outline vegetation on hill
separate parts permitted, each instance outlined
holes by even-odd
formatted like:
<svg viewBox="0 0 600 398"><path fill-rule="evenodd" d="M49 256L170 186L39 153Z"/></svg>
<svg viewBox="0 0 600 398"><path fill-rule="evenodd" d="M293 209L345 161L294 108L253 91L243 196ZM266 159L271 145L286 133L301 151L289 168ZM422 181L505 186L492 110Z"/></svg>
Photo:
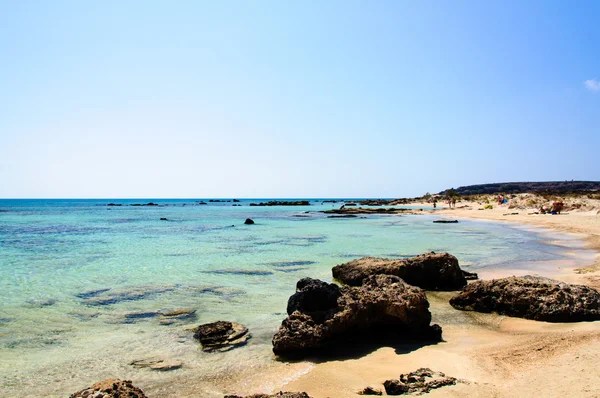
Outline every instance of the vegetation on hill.
<svg viewBox="0 0 600 398"><path fill-rule="evenodd" d="M600 192L600 181L551 181L547 182L510 182L472 185L455 188L451 190L460 196L489 194L508 194L531 193L560 195L571 194L575 194L596 193ZM443 190L439 195L444 195L450 190Z"/></svg>

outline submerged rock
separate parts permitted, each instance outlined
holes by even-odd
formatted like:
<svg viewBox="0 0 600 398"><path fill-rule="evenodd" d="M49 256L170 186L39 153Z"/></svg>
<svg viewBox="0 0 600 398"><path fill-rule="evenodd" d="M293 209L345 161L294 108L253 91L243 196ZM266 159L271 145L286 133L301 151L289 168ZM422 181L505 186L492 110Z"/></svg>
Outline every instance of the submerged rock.
<svg viewBox="0 0 600 398"><path fill-rule="evenodd" d="M458 223L458 220L434 220L433 223Z"/></svg>
<svg viewBox="0 0 600 398"><path fill-rule="evenodd" d="M280 391L279 393L269 395L265 394L257 394L245 396L233 395L227 395L223 398L311 398L308 394L304 392L284 392Z"/></svg>
<svg viewBox="0 0 600 398"><path fill-rule="evenodd" d="M70 395L70 398L147 398L143 391L137 387L134 386L130 380L110 379L105 380L94 384L90 387Z"/></svg>
<svg viewBox="0 0 600 398"><path fill-rule="evenodd" d="M124 301L130 301L143 299L174 290L176 286L135 286L130 288L117 290L105 289L84 293L77 296L82 298L81 303L86 305L97 306L113 304Z"/></svg>
<svg viewBox="0 0 600 398"><path fill-rule="evenodd" d="M255 223L252 219L248 218L247 218L244 223L244 224L249 225L255 224Z"/></svg>
<svg viewBox="0 0 600 398"><path fill-rule="evenodd" d="M178 369L183 365L181 361L171 360L170 361L155 357L137 360L133 360L128 364L136 368L148 368L152 370L161 371L168 371Z"/></svg>
<svg viewBox="0 0 600 398"><path fill-rule="evenodd" d="M281 356L303 356L314 350L326 347L353 335L364 336L363 340L368 341L370 335L374 336L378 333L387 332L427 341L441 341L441 328L437 325L430 325L431 315L425 292L419 288L408 285L399 278L391 275L373 275L366 279L361 287L341 287L310 278L301 279L297 284L297 292L289 298L287 310L289 316L285 319L272 340L274 353Z"/></svg>
<svg viewBox="0 0 600 398"><path fill-rule="evenodd" d="M245 345L251 336L245 326L237 323L226 321L218 321L212 323L204 324L197 327L194 331L194 338L198 339L201 342L203 351L227 351L239 346Z"/></svg>
<svg viewBox="0 0 600 398"><path fill-rule="evenodd" d="M416 371L405 374L401 374L399 379L387 380L384 383L384 387L386 391L387 395L391 395L414 394L419 395L430 392L430 390L440 388L444 386L455 385L458 380L453 377L447 377L444 373L432 371L431 369L425 368L421 368Z"/></svg>
<svg viewBox="0 0 600 398"><path fill-rule="evenodd" d="M178 321L193 319L196 317L196 310L188 308L182 308L178 309L165 311L160 311L159 323L162 325L170 325Z"/></svg>
<svg viewBox="0 0 600 398"><path fill-rule="evenodd" d="M360 286L365 278L371 275L385 274L398 276L410 285L417 286L427 290L458 290L468 284L456 258L448 253L439 253L431 252L405 259L390 259L370 257L365 257L335 266L332 270L334 278L346 284L354 286Z"/></svg>
<svg viewBox="0 0 600 398"><path fill-rule="evenodd" d="M495 312L499 314L541 321L556 322L572 322L600 320L600 294L595 289L582 285L573 285L556 281L551 279L532 276L512 277L486 281L477 281L468 285L457 295L450 300L450 304L456 309L488 313Z"/></svg>

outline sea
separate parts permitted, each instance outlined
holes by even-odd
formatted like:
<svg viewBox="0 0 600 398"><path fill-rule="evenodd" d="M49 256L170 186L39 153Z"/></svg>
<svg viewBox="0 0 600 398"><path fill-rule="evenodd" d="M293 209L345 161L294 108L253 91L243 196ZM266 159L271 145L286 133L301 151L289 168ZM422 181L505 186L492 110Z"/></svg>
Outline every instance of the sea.
<svg viewBox="0 0 600 398"><path fill-rule="evenodd" d="M248 384L267 392L281 384L281 376L291 379L310 370L310 364L303 364L260 381L252 381L252 372L278 365L271 351L271 338L286 315L286 304L299 278L310 277L332 282L331 267L365 256L404 258L431 251L455 254L462 268L475 273L517 268L532 269L585 260L583 244L574 237L518 225L461 219L457 224L432 223L441 218L430 207L404 206L418 214L368 215L351 218L332 218L322 212L359 199L308 199L307 206L249 206L274 199L17 199L0 201L0 397L65 396L109 376L130 379L161 396L178 396L178 388L204 392L198 396L216 397L227 393L227 380L233 374L248 373ZM205 353L191 335L194 326L219 320L233 321L247 325L252 336L247 345L225 353ZM182 362L182 368L165 373L131 366L130 361L154 357ZM162 321L161 312L185 308L196 312L172 323ZM247 217L255 222L246 226Z"/></svg>

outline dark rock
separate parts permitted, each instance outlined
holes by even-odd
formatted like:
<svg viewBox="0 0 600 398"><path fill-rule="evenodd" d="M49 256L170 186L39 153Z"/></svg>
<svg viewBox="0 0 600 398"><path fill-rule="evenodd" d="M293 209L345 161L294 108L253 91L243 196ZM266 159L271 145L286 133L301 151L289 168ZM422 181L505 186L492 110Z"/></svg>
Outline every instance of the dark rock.
<svg viewBox="0 0 600 398"><path fill-rule="evenodd" d="M252 219L248 218L247 218L244 223L244 224L249 225L255 224L254 223L254 221Z"/></svg>
<svg viewBox="0 0 600 398"><path fill-rule="evenodd" d="M458 220L434 220L433 223L458 223Z"/></svg>
<svg viewBox="0 0 600 398"><path fill-rule="evenodd" d="M280 268L281 267L293 267L310 265L315 264L315 261L307 260L299 260L297 261L291 261L275 262L267 263L265 264Z"/></svg>
<svg viewBox="0 0 600 398"><path fill-rule="evenodd" d="M476 280L478 279L478 275L479 274L470 272L463 270L462 270L463 276L464 276L466 280Z"/></svg>
<svg viewBox="0 0 600 398"><path fill-rule="evenodd" d="M367 339L369 334L380 332L390 332L426 341L441 341L441 328L437 325L430 325L431 319L428 302L424 291L403 282L400 278L390 275L373 275L365 280L361 287L341 287L310 278L301 279L297 285L297 292L289 298L287 311L289 315L283 322L273 339L273 352L281 356L306 356L309 352L331 345L337 339L342 339L355 335L365 335Z"/></svg>
<svg viewBox="0 0 600 398"><path fill-rule="evenodd" d="M109 204L106 205L108 206L122 206L122 204L109 203Z"/></svg>
<svg viewBox="0 0 600 398"><path fill-rule="evenodd" d="M370 275L383 274L394 275L401 278L407 283L428 290L459 290L467 284L466 280L456 258L448 253L437 253L432 252L405 259L392 259L365 257L335 266L332 270L334 278L348 285L357 286L361 285L364 279Z"/></svg>
<svg viewBox="0 0 600 398"><path fill-rule="evenodd" d="M110 379L105 380L94 384L90 387L70 395L70 398L91 398L89 397L98 398L147 398L147 397L142 390L134 386L130 380Z"/></svg>
<svg viewBox="0 0 600 398"><path fill-rule="evenodd" d="M202 205L207 205L207 203L203 201L201 201L197 204Z"/></svg>
<svg viewBox="0 0 600 398"><path fill-rule="evenodd" d="M159 315L159 313L150 311L148 312L143 312L139 311L141 312L133 312L124 314L122 323L133 323L137 321L137 320L144 319L153 318Z"/></svg>
<svg viewBox="0 0 600 398"><path fill-rule="evenodd" d="M341 207L337 209L333 209L322 211L323 213L328 214L399 214L407 212L414 212L410 209L393 207L389 208L373 208L353 207L349 208L345 206L351 206L350 204L346 204Z"/></svg>
<svg viewBox="0 0 600 398"><path fill-rule="evenodd" d="M163 217L164 218L160 218L161 221L168 221L168 219Z"/></svg>
<svg viewBox="0 0 600 398"><path fill-rule="evenodd" d="M233 395L227 395L223 398L311 398L308 394L304 392L284 392L280 391L279 393L269 395L267 394L257 394L245 396Z"/></svg>
<svg viewBox="0 0 600 398"><path fill-rule="evenodd" d="M273 201L257 203L250 203L250 206L309 206L311 202L304 200L300 201Z"/></svg>
<svg viewBox="0 0 600 398"><path fill-rule="evenodd" d="M154 287L150 286L139 286L126 289L118 290L103 289L96 292L102 292L91 296L83 296L85 297L81 302L86 305L96 306L113 304L124 301L130 301L143 299L174 290L173 286Z"/></svg>
<svg viewBox="0 0 600 398"><path fill-rule="evenodd" d="M493 312L504 315L549 322L572 322L600 320L600 294L595 289L582 285L572 285L545 278L530 276L523 277L511 277L486 281L477 281L468 285L457 295L450 300L450 304L456 309L488 313Z"/></svg>
<svg viewBox="0 0 600 398"><path fill-rule="evenodd" d="M427 393L433 389L435 389L450 385L454 385L459 381L453 377L447 377L444 373L432 371L431 369L425 368L421 368L416 371L405 374L401 374L399 379L385 381L384 386L388 395L414 394L419 395Z"/></svg>
<svg viewBox="0 0 600 398"><path fill-rule="evenodd" d="M239 203L241 201L237 199L233 199L234 204L235 203Z"/></svg>
<svg viewBox="0 0 600 398"><path fill-rule="evenodd" d="M83 299L88 298L94 297L106 292L112 289L108 288L103 288L105 289L100 289L83 292L76 295L76 297Z"/></svg>
<svg viewBox="0 0 600 398"><path fill-rule="evenodd" d="M223 321L218 321L212 323L200 325L194 330L194 338L195 338L201 341L203 351L227 351L236 347L246 344L250 337L248 330L245 326L233 322Z"/></svg>
<svg viewBox="0 0 600 398"><path fill-rule="evenodd" d="M369 386L365 388L364 389L357 392L358 395L374 395L381 396L383 391L375 389Z"/></svg>
<svg viewBox="0 0 600 398"><path fill-rule="evenodd" d="M263 276L272 275L274 272L263 270L241 269L220 269L222 270L203 271L204 273L217 274L231 274L240 275L259 276Z"/></svg>
<svg viewBox="0 0 600 398"><path fill-rule="evenodd" d="M401 395L409 392L409 387L403 383L398 380L386 380L384 383L384 387L386 391L387 395Z"/></svg>
<svg viewBox="0 0 600 398"><path fill-rule="evenodd" d="M347 214L345 215L333 215L326 217L329 218L355 218L359 216L352 214Z"/></svg>

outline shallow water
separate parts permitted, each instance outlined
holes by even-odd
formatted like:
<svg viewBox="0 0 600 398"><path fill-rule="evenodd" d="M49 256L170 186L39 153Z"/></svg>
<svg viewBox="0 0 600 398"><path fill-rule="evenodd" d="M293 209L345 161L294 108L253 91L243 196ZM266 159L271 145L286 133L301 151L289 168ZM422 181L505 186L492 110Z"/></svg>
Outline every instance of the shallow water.
<svg viewBox="0 0 600 398"><path fill-rule="evenodd" d="M331 219L318 211L342 205L312 201L309 207L251 207L247 204L266 200L243 200L233 207L233 202L198 204L199 200L0 200L0 254L0 379L0 396L65 395L105 377L133 378L160 392L193 373L195 383L206 383L207 397L221 393L217 386L233 372L271 365L270 339L285 315L285 307L298 279L306 276L331 281L331 266L367 255L387 257L407 257L430 251L447 251L456 256L465 270L478 272L529 265L533 271L542 264L584 261L586 250L568 236L488 222L462 221L457 224L434 224L432 215L394 215ZM221 319L245 323L254 336L247 346L228 353L204 354L185 328ZM185 368L163 374L126 365L131 360L155 355L182 360ZM161 326L157 312L178 308L196 309L196 317ZM306 370L304 364L289 368L289 377ZM129 204L155 202L161 206L129 206ZM255 225L243 225L245 218L253 218ZM113 201L124 206L106 206Z"/></svg>

